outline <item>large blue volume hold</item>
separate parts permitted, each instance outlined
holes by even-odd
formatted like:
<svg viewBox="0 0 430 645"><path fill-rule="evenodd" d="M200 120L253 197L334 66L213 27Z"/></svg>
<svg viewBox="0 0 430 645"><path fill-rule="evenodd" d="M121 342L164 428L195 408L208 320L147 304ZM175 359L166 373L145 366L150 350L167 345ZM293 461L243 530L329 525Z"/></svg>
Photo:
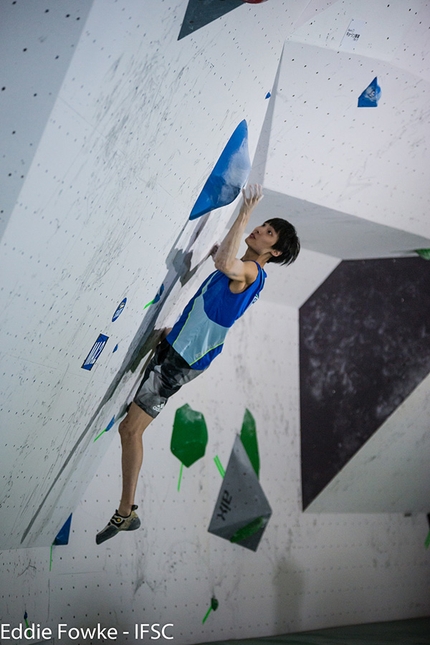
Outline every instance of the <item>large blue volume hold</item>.
<svg viewBox="0 0 430 645"><path fill-rule="evenodd" d="M229 204L235 200L246 183L251 169L248 147L248 127L245 119L238 126L230 138L202 190L191 212L189 219L194 220L211 211Z"/></svg>

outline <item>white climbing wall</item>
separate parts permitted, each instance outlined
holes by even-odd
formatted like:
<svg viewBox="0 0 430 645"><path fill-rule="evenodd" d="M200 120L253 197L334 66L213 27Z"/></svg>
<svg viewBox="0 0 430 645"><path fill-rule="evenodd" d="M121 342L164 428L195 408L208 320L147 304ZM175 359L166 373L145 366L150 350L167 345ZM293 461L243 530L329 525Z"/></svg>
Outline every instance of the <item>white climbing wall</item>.
<svg viewBox="0 0 430 645"><path fill-rule="evenodd" d="M187 0L93 0L0 0L1 231L0 284L2 483L0 491L0 622L18 626L24 618L56 631L59 622L78 628L101 624L121 630L121 643L136 642L133 633L135 623L174 623L167 633L183 644L429 614L429 553L423 546L429 528L425 515L301 513L298 366L298 308L343 258L407 255L418 246L430 246L429 193L427 183L430 3L423 0L346 0L338 2L270 0L260 5L243 5L178 42ZM117 426L93 441L132 397L144 356L132 367L130 348L135 339L171 323L211 265L203 258L224 231L237 205L212 213L208 219L187 223L188 215L206 179L233 130L243 118L248 122L250 155L256 159L252 178L263 182L268 192L256 214L291 216L301 235L303 251L294 267L268 267L269 283L260 301L231 331L225 350L206 374L179 393L145 435L145 466L137 493L144 529L97 547L93 538L117 505L120 485ZM246 407L256 418L261 460L261 483L274 512L256 554L206 533L221 481L212 457L226 464ZM210 438L205 458L186 471L178 493L179 463L168 450L174 411L185 402L205 414ZM377 109L357 109L357 98L376 75L383 92ZM69 546L49 547L70 512L73 516ZM100 334L109 338L91 371L81 367ZM352 20L360 21L361 37L352 44L344 37ZM163 308L146 307L164 283ZM191 269L203 262L195 276L187 273L183 255L191 252ZM201 624L213 596L220 607ZM117 321L111 319L124 298L127 304Z"/></svg>
<svg viewBox="0 0 430 645"><path fill-rule="evenodd" d="M2 240L2 273L5 277L2 327L5 394L4 425L13 425L13 441L8 440L4 454L8 483L3 499L4 519L1 542L3 547L50 544L52 534L62 525L65 511L71 512L89 481L105 446L93 445L93 439L124 404L124 392L99 408L103 397L126 357L127 350L146 313L144 306L151 301L174 263L174 251L186 247L197 222L190 223L179 240L194 202L216 160L237 124L246 117L250 133L250 150L253 155L267 105L266 94L271 89L282 47L281 24L273 40L269 15L244 7L230 16L227 24L216 23L209 48L204 29L188 40L176 41L184 9L183 2L171 3L162 11L136 3L94 2L91 9L27 173ZM92 371L80 367L101 333L110 340ZM209 251L226 216L215 215L209 224L210 233L199 238L200 255ZM25 5L16 4L17 17L9 7L10 29L4 31L14 40L14 25L26 20ZM251 41L242 28L240 48L236 42L244 13L255 35ZM111 322L115 309L126 296L126 309L117 321ZM33 47L43 46L48 27L42 26L39 39L32 38ZM295 13L283 11L282 21L288 25ZM16 57L23 66L21 47L16 44ZM79 469L80 475L72 486L68 482ZM13 93L13 78L3 94ZM49 93L42 80L38 94ZM37 462L36 470L19 466ZM45 3L40 3L40 15L45 16ZM232 65L238 72L226 73ZM23 150L31 142L23 139ZM9 132L4 140L17 136Z"/></svg>

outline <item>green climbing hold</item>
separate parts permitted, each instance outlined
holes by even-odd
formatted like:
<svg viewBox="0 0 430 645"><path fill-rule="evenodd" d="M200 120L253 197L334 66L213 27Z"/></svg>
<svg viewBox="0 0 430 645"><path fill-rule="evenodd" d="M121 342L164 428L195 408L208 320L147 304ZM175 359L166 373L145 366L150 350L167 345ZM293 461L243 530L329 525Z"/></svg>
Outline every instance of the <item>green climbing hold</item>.
<svg viewBox="0 0 430 645"><path fill-rule="evenodd" d="M225 471L218 456L215 456L214 459L215 464L217 467L220 474L222 478L225 476Z"/></svg>
<svg viewBox="0 0 430 645"><path fill-rule="evenodd" d="M204 456L208 440L208 435L206 423L203 414L194 410L187 404L176 410L171 440L171 451L187 468Z"/></svg>
<svg viewBox="0 0 430 645"><path fill-rule="evenodd" d="M243 445L258 478L260 465L259 453L255 421L250 411L246 408L245 412L240 437Z"/></svg>
<svg viewBox="0 0 430 645"><path fill-rule="evenodd" d="M214 597L212 597L211 602L211 604L204 617L202 621L202 623L203 625L206 621L211 611L216 611L218 608L219 604L218 600Z"/></svg>
<svg viewBox="0 0 430 645"><path fill-rule="evenodd" d="M430 249L416 249L415 252L422 258L428 260L430 260Z"/></svg>
<svg viewBox="0 0 430 645"><path fill-rule="evenodd" d="M259 517L254 520L248 524L237 530L230 538L230 542L237 543L245 539L250 537L256 533L264 527L267 522L264 517Z"/></svg>

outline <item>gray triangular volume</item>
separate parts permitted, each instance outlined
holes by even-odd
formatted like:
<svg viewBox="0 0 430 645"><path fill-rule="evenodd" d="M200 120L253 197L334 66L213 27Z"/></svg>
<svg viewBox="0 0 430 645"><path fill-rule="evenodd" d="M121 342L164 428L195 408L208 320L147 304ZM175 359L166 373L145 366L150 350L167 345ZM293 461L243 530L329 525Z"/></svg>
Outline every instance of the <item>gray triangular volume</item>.
<svg viewBox="0 0 430 645"><path fill-rule="evenodd" d="M234 542L252 550L256 551L259 543L272 512L271 508L264 493L239 436L236 436L235 441L215 507L208 531L230 541L233 537Z"/></svg>
<svg viewBox="0 0 430 645"><path fill-rule="evenodd" d="M178 38L178 40L194 32L220 17L240 6L243 6L243 0L189 0L183 23Z"/></svg>

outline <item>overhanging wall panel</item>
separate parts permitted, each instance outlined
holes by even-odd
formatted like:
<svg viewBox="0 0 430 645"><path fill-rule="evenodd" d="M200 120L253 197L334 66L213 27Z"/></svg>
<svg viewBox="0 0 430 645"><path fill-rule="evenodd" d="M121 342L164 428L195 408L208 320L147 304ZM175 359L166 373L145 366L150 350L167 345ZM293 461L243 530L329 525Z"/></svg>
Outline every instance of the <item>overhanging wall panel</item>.
<svg viewBox="0 0 430 645"><path fill-rule="evenodd" d="M368 57L287 41L284 48L270 140L270 150L266 166L265 183L268 188L336 210L429 237L430 225L426 214L429 208L429 197L425 172L428 161L428 98L430 87L427 81L386 62L372 60ZM376 75L382 90L382 95L377 108L357 108L357 99Z"/></svg>
<svg viewBox="0 0 430 645"><path fill-rule="evenodd" d="M362 0L359 4L354 0L346 0L331 2L324 0L311 0L289 38L293 41L300 42L335 51L343 50L378 60L392 61L396 56L403 59L405 41L409 47L417 44L409 31L415 29L422 34L418 41L422 47L426 43L427 35L417 26L425 23L428 16L428 3L422 0L412 0L407 3L397 0L390 3L370 0ZM358 29L359 37L355 41L344 37L353 18L356 23L354 28L357 33L357 22L362 23ZM422 61L420 55L415 62L417 72Z"/></svg>

